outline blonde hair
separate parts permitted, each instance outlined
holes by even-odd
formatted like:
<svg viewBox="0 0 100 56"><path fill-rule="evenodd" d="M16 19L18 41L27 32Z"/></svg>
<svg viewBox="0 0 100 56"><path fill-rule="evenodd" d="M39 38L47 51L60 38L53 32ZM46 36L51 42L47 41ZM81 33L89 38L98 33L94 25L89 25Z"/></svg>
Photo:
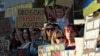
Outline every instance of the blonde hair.
<svg viewBox="0 0 100 56"><path fill-rule="evenodd" d="M46 32L46 28L49 26L52 26L54 28L53 24L49 23L45 26L43 34L43 39L49 41L49 39Z"/></svg>
<svg viewBox="0 0 100 56"><path fill-rule="evenodd" d="M51 40L51 44L56 44L57 42L56 43L57 34L59 33L63 34L64 33L60 30L55 30L52 35Z"/></svg>

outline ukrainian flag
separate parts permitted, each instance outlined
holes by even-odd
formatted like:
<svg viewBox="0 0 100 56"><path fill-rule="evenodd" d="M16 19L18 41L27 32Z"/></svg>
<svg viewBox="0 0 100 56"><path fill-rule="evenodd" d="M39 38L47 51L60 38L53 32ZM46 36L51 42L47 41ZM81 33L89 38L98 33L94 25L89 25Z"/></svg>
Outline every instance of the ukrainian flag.
<svg viewBox="0 0 100 56"><path fill-rule="evenodd" d="M84 4L82 5L83 9L83 16L85 17L97 10L100 9L100 3L97 3L97 0L86 0Z"/></svg>

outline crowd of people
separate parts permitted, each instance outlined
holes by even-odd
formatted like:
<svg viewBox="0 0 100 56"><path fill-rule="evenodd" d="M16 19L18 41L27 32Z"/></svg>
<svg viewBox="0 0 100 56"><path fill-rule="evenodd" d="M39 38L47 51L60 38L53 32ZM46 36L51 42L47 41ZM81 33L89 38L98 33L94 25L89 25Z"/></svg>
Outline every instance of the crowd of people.
<svg viewBox="0 0 100 56"><path fill-rule="evenodd" d="M48 23L46 23L46 24L43 28L42 30L42 28L38 28L31 26L28 28L20 28L22 29L15 27L11 37L10 38L10 46L9 50L10 49L9 51L16 49L16 50L19 49L25 49L29 50L30 56L38 56L38 47L39 45L43 45L54 44L65 43L65 50L75 50L76 46L75 44L75 40L74 38L79 35L78 32L78 30L73 23L69 23L69 19L68 16L69 18L69 13L71 8L66 8L62 6L57 6L55 9L55 11L51 11L49 7L46 7L46 11L53 17L51 18L55 18L56 20L56 22L54 23L48 21ZM13 53L9 53L9 56L13 55L11 54Z"/></svg>
<svg viewBox="0 0 100 56"><path fill-rule="evenodd" d="M38 46L41 45L56 44L65 43L65 50L74 50L76 46L75 45L75 41L74 37L78 35L77 29L73 26L75 25L70 24L65 26L64 29L64 31L61 30L57 24L56 23L56 27L55 24L48 23L45 27L44 30L38 29L40 28L35 28L31 26L30 27L26 29L25 27L25 29L21 29L15 28L15 30L12 35L12 39L9 41L11 41L10 44L10 50L17 49L29 49L30 53L30 54L34 56L35 54L37 56L38 54ZM40 42L42 43L39 43L35 42L39 40L42 40Z"/></svg>

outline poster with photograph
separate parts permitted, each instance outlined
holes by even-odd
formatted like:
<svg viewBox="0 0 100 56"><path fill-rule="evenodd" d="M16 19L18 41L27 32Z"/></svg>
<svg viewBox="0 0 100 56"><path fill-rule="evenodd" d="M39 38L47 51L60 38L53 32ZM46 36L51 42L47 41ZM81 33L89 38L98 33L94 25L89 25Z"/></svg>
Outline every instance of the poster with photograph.
<svg viewBox="0 0 100 56"><path fill-rule="evenodd" d="M39 56L43 55L49 55L50 56L51 55L51 51L56 50L64 50L65 48L65 46L63 42L62 44L58 44L46 45L42 45L38 47L38 54ZM48 54L46 54L46 53L47 53Z"/></svg>
<svg viewBox="0 0 100 56"><path fill-rule="evenodd" d="M73 50L55 50L51 52L51 56L75 56L75 51Z"/></svg>

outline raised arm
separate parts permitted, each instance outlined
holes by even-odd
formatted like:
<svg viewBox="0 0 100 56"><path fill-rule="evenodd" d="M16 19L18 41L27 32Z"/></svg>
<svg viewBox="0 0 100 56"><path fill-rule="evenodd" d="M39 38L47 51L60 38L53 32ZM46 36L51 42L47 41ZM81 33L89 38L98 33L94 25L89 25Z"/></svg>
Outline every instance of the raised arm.
<svg viewBox="0 0 100 56"><path fill-rule="evenodd" d="M23 45L24 41L22 37L22 32L17 28L16 27L16 32L21 43L22 43Z"/></svg>
<svg viewBox="0 0 100 56"><path fill-rule="evenodd" d="M46 8L45 6L47 14L49 15L50 14L53 18L57 18L56 17L54 10L52 10L47 6Z"/></svg>
<svg viewBox="0 0 100 56"><path fill-rule="evenodd" d="M32 43L35 38L35 34L34 36L35 31L34 33L34 27L32 26L30 26L29 29L31 39Z"/></svg>
<svg viewBox="0 0 100 56"><path fill-rule="evenodd" d="M72 8L69 8L65 10L65 18L69 18L70 13L71 9Z"/></svg>

